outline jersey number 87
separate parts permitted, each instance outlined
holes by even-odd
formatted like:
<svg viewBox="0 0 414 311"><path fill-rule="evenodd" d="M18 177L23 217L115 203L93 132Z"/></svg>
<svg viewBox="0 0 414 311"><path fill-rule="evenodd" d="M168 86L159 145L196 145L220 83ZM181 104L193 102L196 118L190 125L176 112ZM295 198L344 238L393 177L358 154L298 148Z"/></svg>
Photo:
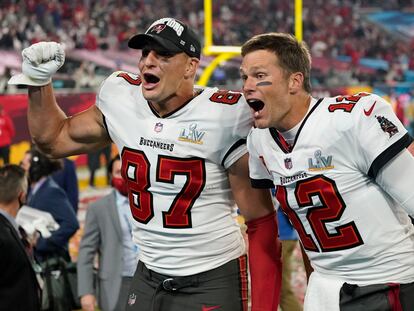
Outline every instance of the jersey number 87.
<svg viewBox="0 0 414 311"><path fill-rule="evenodd" d="M155 182L173 184L176 175L185 175L186 181L180 192L175 197L168 211L162 212L163 224L165 228L192 228L191 209L194 203L201 193L205 185L205 164L203 159L194 157L190 158L180 158L162 155L158 155L156 171ZM148 223L154 216L153 195L149 190L151 186L150 169L151 164L143 151L124 148L122 152L122 176L127 181L128 187L128 196L130 204L131 212L135 220L144 224Z"/></svg>

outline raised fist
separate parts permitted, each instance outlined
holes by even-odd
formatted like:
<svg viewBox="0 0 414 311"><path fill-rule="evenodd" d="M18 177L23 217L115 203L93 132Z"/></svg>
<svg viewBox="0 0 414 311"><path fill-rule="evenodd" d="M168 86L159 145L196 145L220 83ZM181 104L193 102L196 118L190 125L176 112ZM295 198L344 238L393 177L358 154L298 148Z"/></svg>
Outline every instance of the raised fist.
<svg viewBox="0 0 414 311"><path fill-rule="evenodd" d="M40 42L30 46L22 51L22 56L23 60L22 65L22 74L14 75L8 82L8 84L18 84L36 86L42 86L51 82L52 75L64 64L65 58L65 54L61 44L54 42Z"/></svg>

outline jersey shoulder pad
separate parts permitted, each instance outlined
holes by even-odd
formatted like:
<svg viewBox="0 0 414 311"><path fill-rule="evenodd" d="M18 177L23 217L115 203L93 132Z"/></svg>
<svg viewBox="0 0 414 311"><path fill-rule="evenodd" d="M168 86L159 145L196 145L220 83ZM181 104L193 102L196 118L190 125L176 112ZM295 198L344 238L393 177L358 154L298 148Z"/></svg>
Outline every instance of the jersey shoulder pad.
<svg viewBox="0 0 414 311"><path fill-rule="evenodd" d="M267 133L269 133L269 129L267 128L265 128L261 129L254 126L252 126L248 134L248 139L252 141L252 143L258 143L260 146L260 142L267 139Z"/></svg>
<svg viewBox="0 0 414 311"><path fill-rule="evenodd" d="M142 81L140 76L139 75L123 71L115 71L109 76L104 80L104 86L113 86L111 87L124 85L126 86L130 85L137 86L141 85Z"/></svg>
<svg viewBox="0 0 414 311"><path fill-rule="evenodd" d="M111 106L113 102L119 99L120 94L126 95L131 94L136 94L136 87L141 84L141 80L139 75L134 74L122 71L115 71L103 81L99 90L98 93L96 104L102 111L105 111L105 107Z"/></svg>
<svg viewBox="0 0 414 311"><path fill-rule="evenodd" d="M398 132L401 127L402 133L404 127L398 119L393 109L392 105L379 95L367 93L360 93L350 96L341 96L330 98L326 104L330 115L332 116L332 120L334 127L344 132L348 132L358 139L369 137L373 137L378 131L371 130L379 126L385 132L390 133L391 136Z"/></svg>
<svg viewBox="0 0 414 311"><path fill-rule="evenodd" d="M239 92L222 89L214 88L210 88L209 91L209 101L213 103L221 104L230 106L233 105L246 103L243 94Z"/></svg>
<svg viewBox="0 0 414 311"><path fill-rule="evenodd" d="M133 86L137 86L141 85L141 79L139 75L134 74L123 71L115 71L105 79L102 83L98 93L100 94L100 95L108 93L106 92L114 93L114 89L125 88L123 89L128 88L132 85Z"/></svg>
<svg viewBox="0 0 414 311"><path fill-rule="evenodd" d="M334 97L330 98L326 101L325 105L327 105L326 109L331 113L341 112L348 114L356 115L360 114L362 110L376 102L379 102L379 106L380 105L386 104L386 101L379 96L378 95L365 92L361 92L353 95L341 95Z"/></svg>

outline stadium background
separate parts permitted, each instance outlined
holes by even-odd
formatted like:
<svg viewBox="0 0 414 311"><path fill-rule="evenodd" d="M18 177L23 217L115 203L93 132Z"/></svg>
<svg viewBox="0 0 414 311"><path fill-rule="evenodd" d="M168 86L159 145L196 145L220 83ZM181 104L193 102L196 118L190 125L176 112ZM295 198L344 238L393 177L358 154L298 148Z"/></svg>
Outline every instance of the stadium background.
<svg viewBox="0 0 414 311"><path fill-rule="evenodd" d="M414 0L241 0L133 0L75 0L68 1L50 0L1 0L0 5L0 103L13 120L17 131L11 150L11 163L18 163L31 144L26 120L27 96L25 88L7 86L7 81L11 75L21 71L21 50L33 43L46 40L52 40L64 44L67 55L65 64L54 78L53 83L59 104L68 115L74 114L94 104L96 90L103 79L115 70L124 70L136 73L139 51L128 50L126 44L128 37L137 32L143 32L152 21L160 17L172 16L187 22L195 29L203 40L204 52L197 78L200 85L214 85L233 90L240 90L239 68L240 64L239 47L247 39L255 34L271 31L282 31L294 34L308 44L313 58L312 80L313 96L318 97L351 94L361 91L373 92L385 97L393 106L398 116L413 136L414 132ZM97 172L97 188L88 187L88 171L86 167L86 154L71 158L76 162L80 188L80 205L78 217L83 222L87 203L108 191L104 168ZM302 300L305 287L305 278L300 262L300 254L296 251L295 270L293 282L297 294ZM82 233L82 227L71 242L71 254L76 260L78 243Z"/></svg>

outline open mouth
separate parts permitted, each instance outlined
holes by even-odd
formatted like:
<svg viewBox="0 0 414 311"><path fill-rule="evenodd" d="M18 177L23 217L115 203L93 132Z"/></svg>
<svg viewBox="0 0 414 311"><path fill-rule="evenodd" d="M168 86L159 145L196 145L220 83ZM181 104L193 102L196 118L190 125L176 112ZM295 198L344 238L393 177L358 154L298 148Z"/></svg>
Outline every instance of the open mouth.
<svg viewBox="0 0 414 311"><path fill-rule="evenodd" d="M259 111L263 109L264 107L264 102L260 100L256 99L251 99L247 100L248 105L255 111Z"/></svg>
<svg viewBox="0 0 414 311"><path fill-rule="evenodd" d="M160 80L160 78L154 75L149 73L146 73L143 75L144 79L147 83L154 84L158 83Z"/></svg>

